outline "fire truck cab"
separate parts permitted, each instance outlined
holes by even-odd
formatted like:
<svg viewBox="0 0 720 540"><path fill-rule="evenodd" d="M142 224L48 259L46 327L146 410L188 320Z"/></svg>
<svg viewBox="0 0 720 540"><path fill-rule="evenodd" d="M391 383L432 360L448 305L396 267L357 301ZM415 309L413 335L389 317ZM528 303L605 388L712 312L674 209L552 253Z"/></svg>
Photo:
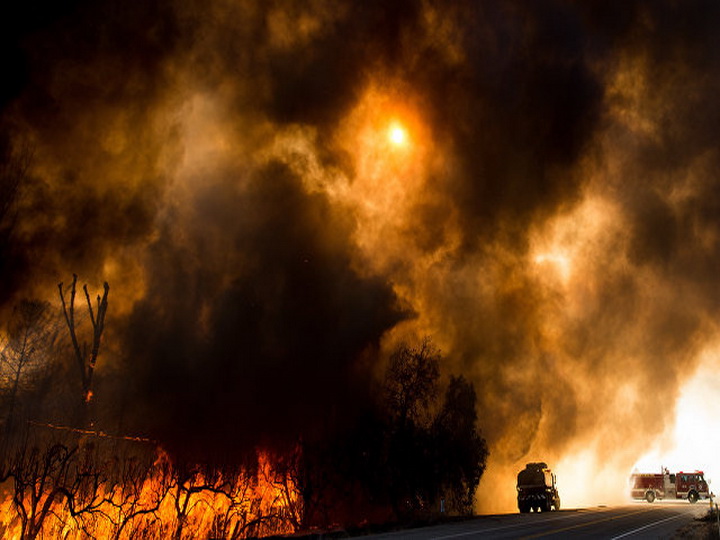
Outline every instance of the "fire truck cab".
<svg viewBox="0 0 720 540"><path fill-rule="evenodd" d="M687 499L690 503L694 503L701 498L708 498L709 494L708 486L702 471L670 473L667 468L661 473L635 473L631 475L630 482L632 499L645 499L649 504L658 499Z"/></svg>

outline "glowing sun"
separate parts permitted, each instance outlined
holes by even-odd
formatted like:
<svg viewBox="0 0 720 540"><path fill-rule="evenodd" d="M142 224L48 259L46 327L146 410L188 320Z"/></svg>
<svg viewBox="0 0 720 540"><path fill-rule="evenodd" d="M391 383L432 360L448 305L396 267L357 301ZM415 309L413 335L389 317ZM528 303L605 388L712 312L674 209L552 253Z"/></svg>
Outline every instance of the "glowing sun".
<svg viewBox="0 0 720 540"><path fill-rule="evenodd" d="M408 137L405 129L402 125L397 122L394 122L389 126L387 134L389 142L394 146L399 147L404 146L407 142Z"/></svg>

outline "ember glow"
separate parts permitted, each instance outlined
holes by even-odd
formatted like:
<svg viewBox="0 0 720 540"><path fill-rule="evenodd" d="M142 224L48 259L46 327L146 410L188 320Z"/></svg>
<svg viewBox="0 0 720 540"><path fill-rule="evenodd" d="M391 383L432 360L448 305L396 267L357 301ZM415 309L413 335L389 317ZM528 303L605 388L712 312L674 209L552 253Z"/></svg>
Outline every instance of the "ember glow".
<svg viewBox="0 0 720 540"><path fill-rule="evenodd" d="M627 475L636 467L703 468L718 482L718 425L710 407L717 402L720 305L720 161L717 89L720 85L717 2L527 2L235 1L126 3L102 1L31 9L18 4L3 19L0 40L6 83L0 93L0 429L50 438L46 426L68 426L125 440L153 441L153 452L166 452L172 463L232 465L260 455L269 476L281 479L298 447L316 450L335 440L357 448L358 455L333 472L337 481L323 495L344 503L322 526L384 518L398 509L367 507L369 487L347 477L376 463L360 442L377 406L388 360L399 345L429 338L441 353L441 391L456 374L473 383L479 426L490 450L488 465L477 490L476 512L516 511L514 476L529 461L546 461L557 474L563 506L624 501ZM79 343L71 343L56 291L75 274L88 286L75 299ZM105 330L96 330L97 296L106 282L112 287ZM321 505L299 504L308 519L296 518L293 531L320 525ZM91 383L84 370L96 344L100 350Z"/></svg>

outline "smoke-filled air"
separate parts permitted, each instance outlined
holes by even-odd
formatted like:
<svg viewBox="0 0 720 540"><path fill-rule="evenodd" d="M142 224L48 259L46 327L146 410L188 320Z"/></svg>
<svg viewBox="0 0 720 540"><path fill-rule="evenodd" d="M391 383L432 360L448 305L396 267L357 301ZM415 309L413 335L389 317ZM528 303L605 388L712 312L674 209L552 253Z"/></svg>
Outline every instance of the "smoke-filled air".
<svg viewBox="0 0 720 540"><path fill-rule="evenodd" d="M258 524L235 517L224 533L178 512L161 533L235 538L402 517L403 509L426 510L436 499L408 488L378 500L383 473L393 461L376 454L412 425L412 448L442 447L439 427L462 415L476 464L462 475L464 512L517 512L516 474L527 462L544 461L556 472L564 507L627 501L627 478L633 470L704 470L711 480L720 481L720 369L720 4L713 1L361 1L153 0L145 2L75 1L12 6L0 22L0 332L3 366L0 420L5 443L3 529L31 539L33 530L89 532L106 518L116 538L149 526L146 518L198 495L228 506L216 467L230 464L253 491ZM87 488L78 489L66 521L13 522L12 489L33 457L81 475L78 463L106 463L111 455L143 454L154 487L113 519L91 513ZM428 378L407 401L403 362Z"/></svg>

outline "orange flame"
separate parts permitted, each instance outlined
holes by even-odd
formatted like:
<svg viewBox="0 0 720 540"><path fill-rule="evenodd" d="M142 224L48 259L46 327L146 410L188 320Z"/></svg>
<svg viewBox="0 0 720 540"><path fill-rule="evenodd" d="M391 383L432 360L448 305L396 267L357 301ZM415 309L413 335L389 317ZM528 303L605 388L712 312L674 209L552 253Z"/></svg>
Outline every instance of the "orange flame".
<svg viewBox="0 0 720 540"><path fill-rule="evenodd" d="M75 539L91 537L116 539L145 538L246 538L294 532L299 527L302 504L293 480L289 474L277 471L265 453L258 454L257 469L240 468L229 474L208 473L201 467L184 468L175 466L163 449L157 449L157 458L146 471L133 459L121 465L114 480L112 474L101 473L97 475L82 472L82 458L65 470L55 469L59 475L52 481L38 477L25 486L20 478L0 484L0 531L5 538L45 537ZM47 461L43 454L39 461ZM53 463L60 466L61 460Z"/></svg>

